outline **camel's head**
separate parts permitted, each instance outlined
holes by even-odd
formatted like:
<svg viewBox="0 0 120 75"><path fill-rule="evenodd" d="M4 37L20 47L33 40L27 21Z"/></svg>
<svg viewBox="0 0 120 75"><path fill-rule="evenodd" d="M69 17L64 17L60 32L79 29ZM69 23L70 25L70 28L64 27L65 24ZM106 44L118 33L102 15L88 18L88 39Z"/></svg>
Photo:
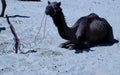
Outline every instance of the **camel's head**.
<svg viewBox="0 0 120 75"><path fill-rule="evenodd" d="M48 5L46 6L46 10L45 11L46 15L50 15L51 17L55 15L59 12L61 11L60 4L61 6L61 2L49 2L48 0Z"/></svg>

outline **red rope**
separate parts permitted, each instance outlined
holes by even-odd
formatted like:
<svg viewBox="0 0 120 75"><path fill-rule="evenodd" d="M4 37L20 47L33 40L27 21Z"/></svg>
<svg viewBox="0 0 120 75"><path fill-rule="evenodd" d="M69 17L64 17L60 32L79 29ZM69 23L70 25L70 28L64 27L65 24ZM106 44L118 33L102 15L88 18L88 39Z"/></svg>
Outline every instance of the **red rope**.
<svg viewBox="0 0 120 75"><path fill-rule="evenodd" d="M34 44L37 40L37 38L41 30L43 24L44 18L45 17L45 23L44 29L44 33L43 38L45 37L45 33L46 21L47 15L46 18L45 15L45 13L41 21L41 27L40 25L39 30L36 35L34 40Z"/></svg>
<svg viewBox="0 0 120 75"><path fill-rule="evenodd" d="M47 16L45 17L45 13L41 21L41 24L38 31L37 34L35 35L33 42L29 42L27 41L27 42L22 41L24 44L26 44L26 45L31 45L32 43L36 44L36 42L38 39L37 39L40 33L41 29L43 25L43 22L45 20L44 30L43 31L44 33L43 33L43 37L42 37L43 40L45 37L46 20L47 20ZM44 18L45 18L45 19Z"/></svg>
<svg viewBox="0 0 120 75"><path fill-rule="evenodd" d="M34 42L36 42L38 36L42 27L42 25L45 15L44 15L41 21L41 26L39 27L39 31L37 33L35 37Z"/></svg>
<svg viewBox="0 0 120 75"><path fill-rule="evenodd" d="M14 35L14 41L15 41L14 49L15 48L15 53L18 53L18 49L21 51L20 49L20 45L23 45L25 47L23 44L20 44L20 41L15 31L15 29L12 24L10 23L10 21L9 21L9 17L6 15L7 21L10 26L10 27L12 34ZM46 30L45 28L46 28L46 20L47 20L47 16L45 17L45 13L41 21L41 24L40 26L39 29L36 35L36 34L33 42L29 42L27 41L27 42L22 41L24 44L26 44L26 45L31 45L32 43L36 43L37 40L37 38L41 30L43 24L43 22L45 20L45 25L44 25L44 29L43 29L43 38L42 39L44 39L45 38L45 30ZM45 19L44 19L45 18Z"/></svg>
<svg viewBox="0 0 120 75"><path fill-rule="evenodd" d="M44 40L45 38L45 34L46 28L45 30L46 26L47 16L45 18L45 24L44 29L43 33L44 31L43 38Z"/></svg>

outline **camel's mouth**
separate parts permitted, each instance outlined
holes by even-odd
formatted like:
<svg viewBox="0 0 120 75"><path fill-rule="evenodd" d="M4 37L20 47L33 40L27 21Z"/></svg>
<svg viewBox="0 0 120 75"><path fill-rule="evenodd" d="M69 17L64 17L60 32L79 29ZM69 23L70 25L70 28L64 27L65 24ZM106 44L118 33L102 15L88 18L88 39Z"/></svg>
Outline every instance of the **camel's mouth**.
<svg viewBox="0 0 120 75"><path fill-rule="evenodd" d="M44 12L46 13L44 14L49 15L49 12L47 11Z"/></svg>
<svg viewBox="0 0 120 75"><path fill-rule="evenodd" d="M45 12L46 16L47 15L53 16L55 13L54 8L53 10L51 6L47 6Z"/></svg>
<svg viewBox="0 0 120 75"><path fill-rule="evenodd" d="M53 13L46 11L45 10L45 14L51 16L51 17L54 16L54 13Z"/></svg>
<svg viewBox="0 0 120 75"><path fill-rule="evenodd" d="M52 12L51 12L47 10L45 12L46 15L52 15Z"/></svg>

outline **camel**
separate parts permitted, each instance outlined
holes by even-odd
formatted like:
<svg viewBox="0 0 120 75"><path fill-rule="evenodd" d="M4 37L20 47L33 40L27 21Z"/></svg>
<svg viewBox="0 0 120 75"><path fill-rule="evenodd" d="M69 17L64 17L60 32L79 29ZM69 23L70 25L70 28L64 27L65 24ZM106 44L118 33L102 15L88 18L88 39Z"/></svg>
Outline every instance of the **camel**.
<svg viewBox="0 0 120 75"><path fill-rule="evenodd" d="M64 39L68 41L66 42L61 44L61 47L64 48L72 48L72 49L77 47L78 48L90 48L91 45L96 44L102 43L106 42L113 43L113 39L114 39L112 27L110 25L106 20L106 19L99 17L97 14L93 13L90 14L86 16L84 16L77 20L77 21L72 27L68 27L68 26L65 20L64 15L62 11L62 8L59 6L61 6L61 2L52 2L48 1L48 5L46 7L45 13L51 17L54 23L58 30L59 35Z"/></svg>

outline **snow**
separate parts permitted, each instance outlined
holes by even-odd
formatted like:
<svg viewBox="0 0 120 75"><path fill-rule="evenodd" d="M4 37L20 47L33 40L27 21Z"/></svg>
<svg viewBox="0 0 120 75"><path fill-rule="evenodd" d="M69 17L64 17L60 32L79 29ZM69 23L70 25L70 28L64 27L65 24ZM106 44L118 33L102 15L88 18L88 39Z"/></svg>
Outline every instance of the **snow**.
<svg viewBox="0 0 120 75"><path fill-rule="evenodd" d="M59 47L60 43L62 43L66 41L60 37L55 26L54 25L51 18L48 15L47 18L45 32L44 34L45 19L44 19L42 27L36 41L35 42L35 37L40 29L41 25L41 21L44 15L45 8L48 0L43 0L40 2L25 2L14 0L6 0L7 2L7 6L5 14L10 15L8 16L19 15L24 16L28 16L31 18L21 18L23 17L10 18L11 23L13 24L16 30L17 34L20 39L22 45L20 46L21 50L25 53L21 53L15 54L14 51L13 47L14 45L13 36L10 31L9 26L6 20L6 18L0 18L0 27L6 27L5 31L0 32L0 75L119 75L120 73L120 43L115 43L114 45L110 46L104 46L92 47L90 51L86 51L80 52L81 51L70 50L64 49ZM81 17L89 14L94 12L95 13L102 17L106 18L113 28L115 39L120 40L119 35L120 37L119 23L120 25L120 19L119 15L120 11L120 1L118 0L68 0L70 1L64 0L56 0L62 2L62 8L68 25L71 26L75 23L75 21ZM51 0L49 1L53 1L55 0ZM0 5L0 9L1 11L1 7ZM44 36L45 33L45 38ZM33 51L38 51L36 52Z"/></svg>

